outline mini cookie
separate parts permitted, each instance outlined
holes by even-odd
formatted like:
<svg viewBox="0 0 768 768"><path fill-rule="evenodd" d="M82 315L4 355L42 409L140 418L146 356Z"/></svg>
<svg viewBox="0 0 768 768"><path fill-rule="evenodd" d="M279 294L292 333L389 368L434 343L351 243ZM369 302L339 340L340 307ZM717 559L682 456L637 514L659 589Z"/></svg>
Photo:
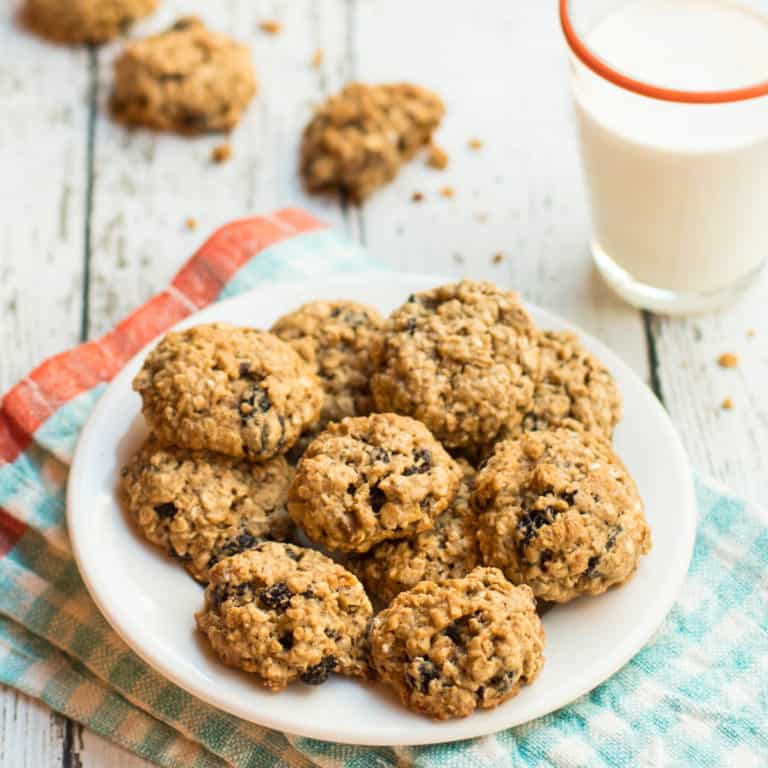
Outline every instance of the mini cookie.
<svg viewBox="0 0 768 768"><path fill-rule="evenodd" d="M55 42L78 44L83 43L101 43L110 40L127 31L134 22L152 13L158 5L159 0L25 0L22 12L22 19L29 28L38 34Z"/></svg>
<svg viewBox="0 0 768 768"><path fill-rule="evenodd" d="M317 421L324 392L317 378L289 345L267 332L221 324L199 326L167 334L149 354L132 387L142 396L144 418L162 442L194 449L206 449L255 461L264 461L288 450L304 430Z"/></svg>
<svg viewBox="0 0 768 768"><path fill-rule="evenodd" d="M301 150L301 175L309 192L342 192L356 202L361 202L376 189L394 179L402 164L411 159L420 148L428 145L444 114L444 105L437 95L423 88L407 83L372 86L359 83L351 83L319 107L304 132Z"/></svg>
<svg viewBox="0 0 768 768"><path fill-rule="evenodd" d="M423 425L410 418L393 414L374 414L367 417L348 418L332 424L311 443L298 465L296 476L289 494L289 513L312 541L335 550L364 552L383 540L410 537L433 526L437 516L451 503L457 492L461 475L459 467Z"/></svg>
<svg viewBox="0 0 768 768"><path fill-rule="evenodd" d="M406 706L439 719L465 717L478 708L494 708L517 693L521 686L532 683L543 665L544 630L535 609L535 601L529 587L514 587L495 568L477 568L464 578L422 583L398 595L390 606L374 618L370 634L372 663L382 679L394 688Z"/></svg>
<svg viewBox="0 0 768 768"><path fill-rule="evenodd" d="M117 120L130 125L142 125L153 129L191 134L227 131L235 126L256 91L256 80L249 48L227 37L208 30L198 18L181 18L165 32L128 44L115 63L115 85L111 100L112 113Z"/></svg>
<svg viewBox="0 0 768 768"><path fill-rule="evenodd" d="M474 486L474 470L465 462L459 461L464 475L453 503L437 519L433 528L418 534L412 539L383 542L364 555L350 559L347 566L360 577L369 595L384 605L388 604L401 592L411 588L423 580L433 581L464 576L479 564L479 553L476 538L477 517L470 505L470 496Z"/></svg>
<svg viewBox="0 0 768 768"><path fill-rule="evenodd" d="M366 415L371 412L370 378L372 374L370 355L371 340L384 321L374 308L351 301L317 301L305 305L278 320L271 329L274 334L292 345L302 358L316 371L325 389L325 397L320 417L320 427L348 416Z"/></svg>
<svg viewBox="0 0 768 768"><path fill-rule="evenodd" d="M466 448L489 443L516 412L529 410L533 391L532 371L536 368L537 353L533 323L515 294L501 290L492 284L466 280L411 296L408 302L392 314L385 325L384 332L374 343L373 358L377 372L371 382L376 409L408 414L425 423L442 443L450 448Z"/></svg>
<svg viewBox="0 0 768 768"><path fill-rule="evenodd" d="M537 597L551 602L565 602L583 594L596 595L625 582L634 574L641 556L650 550L651 539L637 488L622 463L605 440L590 433L561 429L523 434L519 439L500 442L486 465L478 474L473 502L479 512L478 540L484 562L502 569L512 583L529 585Z"/></svg>
<svg viewBox="0 0 768 768"><path fill-rule="evenodd" d="M312 686L325 682L331 672L356 676L367 676L367 629L373 610L361 584L350 572L318 552L287 544L268 542L224 560L210 570L210 582L205 594L205 608L196 615L198 627L207 637L214 651L227 664L259 675L267 687L279 691L296 678Z"/></svg>
<svg viewBox="0 0 768 768"><path fill-rule="evenodd" d="M286 508L287 495L294 473L281 456L262 464L255 464L206 451L195 451L163 446L151 437L122 471L121 483L130 514L145 537L182 561L192 576L202 582L206 582L209 569L223 558L250 548L265 539L285 540L293 534L293 525Z"/></svg>

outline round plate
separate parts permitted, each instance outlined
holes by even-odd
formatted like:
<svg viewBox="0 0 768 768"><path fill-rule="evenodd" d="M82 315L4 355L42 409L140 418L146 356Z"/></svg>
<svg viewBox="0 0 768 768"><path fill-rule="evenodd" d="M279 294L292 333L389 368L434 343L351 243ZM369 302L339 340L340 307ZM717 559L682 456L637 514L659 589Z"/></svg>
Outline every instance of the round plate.
<svg viewBox="0 0 768 768"><path fill-rule="evenodd" d="M696 514L693 484L687 458L667 414L639 378L607 348L582 332L583 343L606 363L623 391L625 416L615 432L615 446L640 487L653 537L653 548L630 583L596 598L583 598L553 609L544 615L546 664L536 682L496 709L477 712L462 720L438 723L404 708L387 688L336 676L318 688L297 684L278 694L266 691L253 676L227 668L211 655L195 629L194 613L202 607L202 590L181 567L137 535L119 504L116 489L120 470L146 434L138 395L131 391L131 383L148 350L136 356L107 388L83 432L70 472L68 495L68 525L74 552L88 589L105 617L131 648L166 677L204 701L259 725L318 739L365 745L416 745L477 737L528 721L563 706L598 685L625 664L647 642L669 610L685 578L694 543ZM179 327L217 321L268 328L277 317L309 300L349 297L375 306L384 314L403 303L409 294L452 281L440 277L405 274L358 274L267 286L212 306L184 321ZM528 307L540 328L579 329L537 307Z"/></svg>

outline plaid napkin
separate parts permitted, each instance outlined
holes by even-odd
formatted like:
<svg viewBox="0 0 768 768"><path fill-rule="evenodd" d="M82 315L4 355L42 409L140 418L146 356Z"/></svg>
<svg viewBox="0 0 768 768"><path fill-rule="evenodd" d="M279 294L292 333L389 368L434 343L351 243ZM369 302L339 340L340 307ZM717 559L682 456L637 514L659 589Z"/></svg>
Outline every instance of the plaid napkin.
<svg viewBox="0 0 768 768"><path fill-rule="evenodd" d="M104 387L132 355L175 322L211 302L269 281L342 271L380 269L364 251L298 209L232 223L216 232L180 271L169 286L105 336L46 361L5 395L0 410L0 681L46 702L50 707L161 766L179 766L326 766L336 768L413 765L425 768L457 766L629 766L766 767L768 757L768 521L747 504L710 485L698 482L699 532L689 576L682 596L651 643L610 680L564 709L526 725L480 739L430 747L372 748L338 745L269 731L216 710L169 683L131 652L102 618L82 583L70 551L63 513L67 468L79 432Z"/></svg>

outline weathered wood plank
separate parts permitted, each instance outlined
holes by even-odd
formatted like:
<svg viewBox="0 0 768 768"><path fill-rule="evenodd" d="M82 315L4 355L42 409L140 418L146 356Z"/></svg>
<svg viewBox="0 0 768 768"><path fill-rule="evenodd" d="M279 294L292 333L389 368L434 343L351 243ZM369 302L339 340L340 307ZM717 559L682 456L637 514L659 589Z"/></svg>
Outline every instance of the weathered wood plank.
<svg viewBox="0 0 768 768"><path fill-rule="evenodd" d="M439 173L417 160L404 170L396 183L376 194L363 209L364 234L370 247L402 269L487 279L521 290L525 297L568 317L603 339L646 379L649 371L641 314L618 301L595 276L586 247L588 226L567 86L567 66L552 4L492 3L469 17L465 6L430 0L413 3L402 0L372 0L355 5L356 76L367 81L394 81L405 79L436 89L447 103L447 114L437 140L450 154L449 168ZM481 150L471 150L466 143L475 136L484 142ZM455 197L445 198L439 193L446 184L455 189ZM410 197L415 190L424 193L425 201L415 204ZM492 260L497 252L503 254L500 264Z"/></svg>
<svg viewBox="0 0 768 768"><path fill-rule="evenodd" d="M62 765L62 747L65 731L65 720L54 713L43 704L3 685L0 689L0 765L10 768L56 768Z"/></svg>

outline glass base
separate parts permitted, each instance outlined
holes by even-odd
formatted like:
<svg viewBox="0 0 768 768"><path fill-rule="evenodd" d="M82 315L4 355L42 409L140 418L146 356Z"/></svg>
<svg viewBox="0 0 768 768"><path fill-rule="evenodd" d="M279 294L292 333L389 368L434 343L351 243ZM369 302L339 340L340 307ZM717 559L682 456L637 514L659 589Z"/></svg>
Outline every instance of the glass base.
<svg viewBox="0 0 768 768"><path fill-rule="evenodd" d="M656 288L637 281L630 274L620 267L593 241L589 244L595 264L602 277L613 290L627 302L639 308L653 311L661 314L682 315L702 313L714 310L736 299L752 284L765 265L765 260L756 268L736 281L714 291L684 293Z"/></svg>

